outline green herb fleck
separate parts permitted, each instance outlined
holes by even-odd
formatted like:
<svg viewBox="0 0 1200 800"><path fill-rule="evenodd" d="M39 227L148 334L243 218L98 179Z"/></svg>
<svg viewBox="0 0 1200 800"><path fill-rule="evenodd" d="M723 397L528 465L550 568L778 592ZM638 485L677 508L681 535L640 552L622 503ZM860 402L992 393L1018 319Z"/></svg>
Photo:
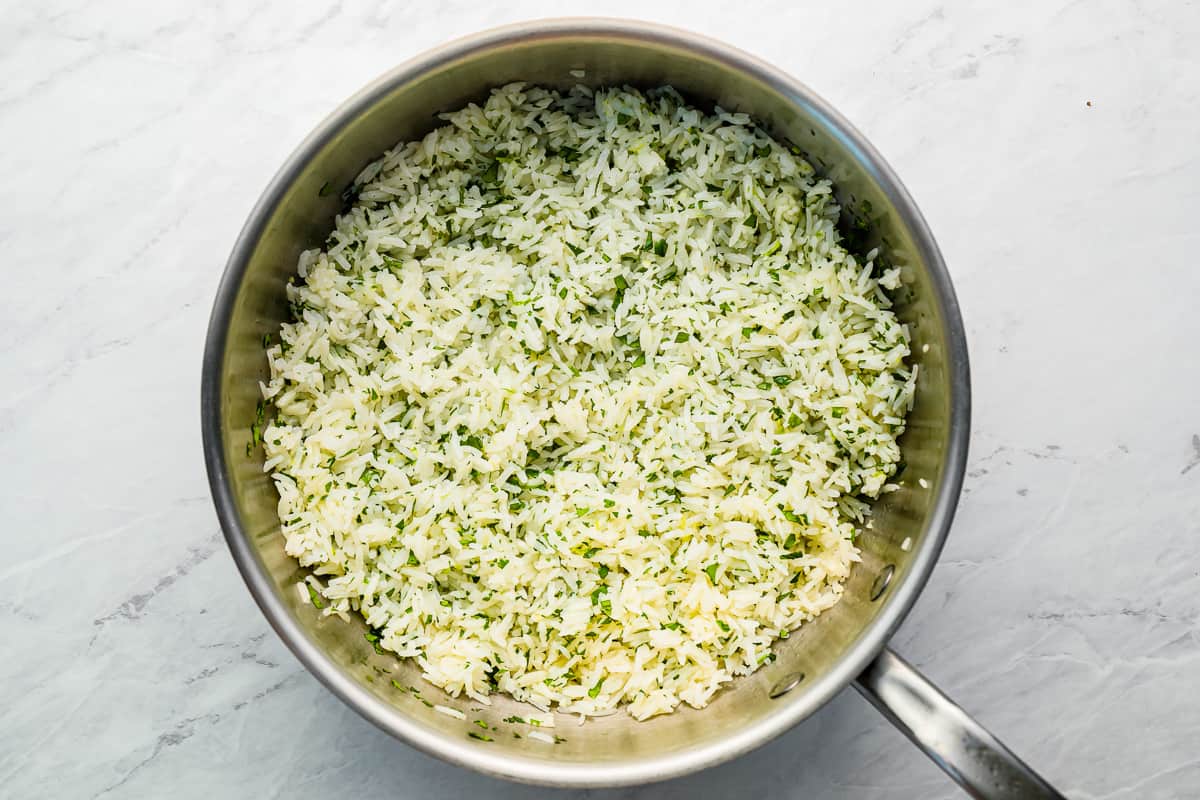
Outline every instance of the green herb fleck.
<svg viewBox="0 0 1200 800"><path fill-rule="evenodd" d="M597 697L600 692L605 679L604 677L601 677L599 681L590 689L588 691L588 696L593 699Z"/></svg>
<svg viewBox="0 0 1200 800"><path fill-rule="evenodd" d="M369 631L364 634L364 638L370 643L371 643L376 653L385 656L386 652L380 644L380 635L374 631Z"/></svg>
<svg viewBox="0 0 1200 800"><path fill-rule="evenodd" d="M791 522L806 525L810 524L807 515L808 514L797 514L792 510L781 507L783 515L787 520Z"/></svg>
<svg viewBox="0 0 1200 800"><path fill-rule="evenodd" d="M719 566L715 563L705 566L704 571L707 575L711 584L715 586L716 582L716 573Z"/></svg>

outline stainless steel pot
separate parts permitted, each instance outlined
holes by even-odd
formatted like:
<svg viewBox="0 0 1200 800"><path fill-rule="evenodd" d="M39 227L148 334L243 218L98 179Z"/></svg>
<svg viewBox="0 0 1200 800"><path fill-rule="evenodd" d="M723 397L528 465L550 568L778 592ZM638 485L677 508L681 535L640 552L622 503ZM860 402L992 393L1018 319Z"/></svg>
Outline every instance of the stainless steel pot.
<svg viewBox="0 0 1200 800"><path fill-rule="evenodd" d="M953 288L934 239L905 189L873 147L827 104L799 82L744 53L682 31L627 21L570 18L505 27L452 43L406 63L351 98L309 136L280 170L252 212L230 258L212 312L203 367L202 410L204 448L214 501L231 551L257 603L282 639L317 678L364 717L401 740L448 761L518 781L568 786L615 786L663 779L715 765L762 744L803 720L851 682L971 793L988 798L1059 797L1056 792L885 646L924 585L944 543L958 499L967 454L970 400L967 349ZM777 136L795 142L836 185L850 229L869 234L857 246L880 246L886 258L903 267L898 312L912 331L914 359L921 364L916 399L902 446L908 464L903 487L876 505L873 528L862 537L863 561L855 569L842 602L777 646L778 660L722 690L704 710L687 709L639 723L622 713L564 729L557 744L512 736L506 718L529 709L504 697L461 721L431 709L429 702L465 709L477 704L450 699L422 680L416 666L373 651L360 624L321 617L295 590L303 572L283 551L273 486L262 470L262 452L247 446L261 379L268 373L261 340L287 318L284 285L294 273L300 251L321 244L342 204L339 195L367 163L398 141L419 137L436 125L435 113L483 99L490 88L516 80L563 88L580 81L592 84L672 85L697 102L748 112ZM497 730L480 731L476 718Z"/></svg>

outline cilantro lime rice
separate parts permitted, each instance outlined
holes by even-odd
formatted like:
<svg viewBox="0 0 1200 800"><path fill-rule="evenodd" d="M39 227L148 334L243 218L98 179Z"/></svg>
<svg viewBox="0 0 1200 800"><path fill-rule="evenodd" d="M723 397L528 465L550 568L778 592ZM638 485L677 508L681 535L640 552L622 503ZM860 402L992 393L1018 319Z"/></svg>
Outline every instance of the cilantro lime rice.
<svg viewBox="0 0 1200 800"><path fill-rule="evenodd" d="M274 416L263 435L288 553L313 572L308 589L325 614L362 614L382 648L417 661L429 682L483 702L497 690L545 709L599 716L625 705L637 719L707 702L721 685L772 660L771 643L837 603L858 551L854 540L872 498L890 489L917 371L907 365L910 336L889 307L899 274L848 253L835 230L838 205L812 167L741 114L693 109L670 88L644 93L628 89L553 91L514 83L459 111L419 142L402 143L361 172L355 204L339 218L323 250L304 253L288 294L295 316L268 351L272 379L262 389Z"/></svg>

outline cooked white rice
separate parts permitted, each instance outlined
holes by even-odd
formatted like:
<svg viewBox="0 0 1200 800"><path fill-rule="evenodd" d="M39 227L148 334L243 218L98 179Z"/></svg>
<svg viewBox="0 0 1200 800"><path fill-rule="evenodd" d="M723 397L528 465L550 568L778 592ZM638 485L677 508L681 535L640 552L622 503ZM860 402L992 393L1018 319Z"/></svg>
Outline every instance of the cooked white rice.
<svg viewBox="0 0 1200 800"><path fill-rule="evenodd" d="M858 552L853 540L869 499L888 489L914 384L907 331L889 309L898 274L856 259L840 244L831 187L803 160L756 128L746 115L693 109L670 89L555 92L514 83L460 111L421 141L399 145L361 173L356 205L339 218L324 250L305 253L289 295L296 318L269 349L271 380L262 390L275 413L263 436L288 552L324 580L309 584L325 613L361 612L385 649L417 660L429 682L480 699L497 690L541 707L595 716L625 704L637 719L673 710L682 701L701 708L722 684L772 659L772 642L836 603Z"/></svg>

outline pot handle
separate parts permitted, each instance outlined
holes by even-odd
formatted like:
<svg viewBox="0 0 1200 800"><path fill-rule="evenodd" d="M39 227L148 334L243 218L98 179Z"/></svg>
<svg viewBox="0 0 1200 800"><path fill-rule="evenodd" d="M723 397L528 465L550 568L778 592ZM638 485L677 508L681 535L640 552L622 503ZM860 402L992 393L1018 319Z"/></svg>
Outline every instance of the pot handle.
<svg viewBox="0 0 1200 800"><path fill-rule="evenodd" d="M1063 796L900 656L885 647L856 679L855 688L920 748L972 797L981 800L1066 800Z"/></svg>

